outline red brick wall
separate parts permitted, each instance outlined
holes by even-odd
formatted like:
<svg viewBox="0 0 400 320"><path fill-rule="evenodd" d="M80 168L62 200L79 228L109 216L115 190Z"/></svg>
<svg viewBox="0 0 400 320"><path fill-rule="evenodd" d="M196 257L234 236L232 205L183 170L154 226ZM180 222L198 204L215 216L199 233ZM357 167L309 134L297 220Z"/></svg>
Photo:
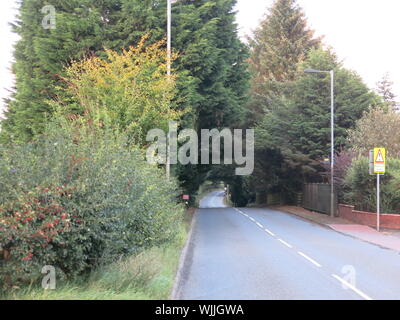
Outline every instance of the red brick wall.
<svg viewBox="0 0 400 320"><path fill-rule="evenodd" d="M366 212L354 210L354 206L339 204L338 213L339 211L339 216L343 218L354 222L358 224L365 225L373 227L376 227L377 222L377 218L376 213ZM394 229L400 229L400 215L390 214L380 214L380 220L381 228Z"/></svg>

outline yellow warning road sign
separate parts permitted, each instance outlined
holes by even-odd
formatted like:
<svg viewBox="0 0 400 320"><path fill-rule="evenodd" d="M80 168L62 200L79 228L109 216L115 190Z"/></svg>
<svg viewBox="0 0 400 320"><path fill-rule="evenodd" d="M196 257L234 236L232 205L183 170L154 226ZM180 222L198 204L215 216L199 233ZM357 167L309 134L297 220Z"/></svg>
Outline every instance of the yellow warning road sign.
<svg viewBox="0 0 400 320"><path fill-rule="evenodd" d="M377 174L381 174L385 173L386 169L386 152L385 148L374 148L374 173Z"/></svg>

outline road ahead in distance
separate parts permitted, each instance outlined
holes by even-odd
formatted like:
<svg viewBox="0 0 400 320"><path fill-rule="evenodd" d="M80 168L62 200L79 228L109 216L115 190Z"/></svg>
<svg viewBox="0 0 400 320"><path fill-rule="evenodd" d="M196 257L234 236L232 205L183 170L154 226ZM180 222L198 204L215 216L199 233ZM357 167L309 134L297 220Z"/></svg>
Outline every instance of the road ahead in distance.
<svg viewBox="0 0 400 320"><path fill-rule="evenodd" d="M240 209L224 207L222 190L210 194L201 201L200 208L196 214L192 236L175 299L220 299L224 300L271 299L343 300L400 299L400 257L399 253L358 240L282 212L266 209L244 208Z"/></svg>

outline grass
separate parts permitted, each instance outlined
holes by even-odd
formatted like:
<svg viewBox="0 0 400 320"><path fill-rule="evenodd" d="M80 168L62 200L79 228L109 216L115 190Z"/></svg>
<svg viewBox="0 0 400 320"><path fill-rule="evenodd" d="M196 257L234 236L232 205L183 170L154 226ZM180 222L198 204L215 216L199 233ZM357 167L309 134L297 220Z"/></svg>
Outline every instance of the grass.
<svg viewBox="0 0 400 320"><path fill-rule="evenodd" d="M18 289L14 289L4 296L0 296L0 299L11 300L165 300L169 299L174 282L182 249L186 241L190 222L191 212L188 212L185 222L180 226L177 238L175 242L163 247L153 248L143 252L141 254L123 259L110 265L99 268L91 273L89 277L78 279L73 282L57 284L56 290L45 290L40 287L34 287Z"/></svg>

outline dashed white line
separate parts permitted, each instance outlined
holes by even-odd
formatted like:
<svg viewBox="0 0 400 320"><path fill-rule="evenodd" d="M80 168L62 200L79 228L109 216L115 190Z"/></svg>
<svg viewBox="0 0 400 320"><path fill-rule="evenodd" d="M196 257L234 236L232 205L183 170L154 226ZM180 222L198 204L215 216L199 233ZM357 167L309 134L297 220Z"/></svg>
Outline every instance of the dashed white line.
<svg viewBox="0 0 400 320"><path fill-rule="evenodd" d="M279 239L277 240L286 246L290 248L293 248L293 246L281 239Z"/></svg>
<svg viewBox="0 0 400 320"><path fill-rule="evenodd" d="M333 277L341 283L347 287L366 300L373 300L373 299L351 284L345 280L338 276L334 274L332 274L332 278ZM264 226L253 218L248 215L240 210L239 210L235 208L235 210L252 221L256 223L259 227L264 229L265 232L272 236L275 236L275 234L269 230L264 228ZM316 266L320 268L323 266L316 261L302 252L298 250L298 254ZM280 242L289 248L293 248L293 246L285 241L281 239L278 239L279 243Z"/></svg>
<svg viewBox="0 0 400 320"><path fill-rule="evenodd" d="M275 236L275 234L269 230L267 229L265 229L266 232L272 236Z"/></svg>
<svg viewBox="0 0 400 320"><path fill-rule="evenodd" d="M305 258L306 259L310 262L314 264L314 265L318 267L323 267L320 264L313 259L308 256L302 252L298 251L298 254Z"/></svg>
<svg viewBox="0 0 400 320"><path fill-rule="evenodd" d="M373 299L355 287L351 284L340 277L334 274L332 274L333 277L346 286L350 289L352 290L366 300L373 300Z"/></svg>

